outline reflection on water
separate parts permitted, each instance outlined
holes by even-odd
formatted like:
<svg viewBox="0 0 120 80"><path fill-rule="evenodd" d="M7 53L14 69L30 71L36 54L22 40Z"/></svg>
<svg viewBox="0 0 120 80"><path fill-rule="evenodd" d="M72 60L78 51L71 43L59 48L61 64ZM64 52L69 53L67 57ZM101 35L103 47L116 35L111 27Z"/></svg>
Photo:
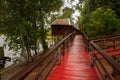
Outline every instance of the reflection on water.
<svg viewBox="0 0 120 80"><path fill-rule="evenodd" d="M5 68L3 67L7 67L11 65L15 62L16 59L20 57L20 55L18 54L15 55L13 51L8 49L10 48L7 46L5 47L4 47L3 51L4 49L4 58L3 56L0 60L0 69ZM0 38L0 47L3 47L4 46L5 36L1 35ZM2 54L1 52L0 54Z"/></svg>
<svg viewBox="0 0 120 80"><path fill-rule="evenodd" d="M11 50L10 51L8 46L7 46L5 47L4 48L4 59L0 60L0 72L1 70L1 69L5 68L17 62L18 62L19 57L20 59L20 54L13 54L16 53ZM54 39L49 36L47 40L46 40L48 44L48 48L49 47L55 44L56 43L52 40ZM0 38L0 47L4 47L3 46L5 42L4 43L5 39L5 36L1 35ZM40 43L39 47L39 51L43 50L42 49L42 45ZM33 50L32 53L34 54ZM4 64L2 64L3 61ZM6 60L6 58L7 58L7 59ZM5 60L5 61L4 62L4 60Z"/></svg>

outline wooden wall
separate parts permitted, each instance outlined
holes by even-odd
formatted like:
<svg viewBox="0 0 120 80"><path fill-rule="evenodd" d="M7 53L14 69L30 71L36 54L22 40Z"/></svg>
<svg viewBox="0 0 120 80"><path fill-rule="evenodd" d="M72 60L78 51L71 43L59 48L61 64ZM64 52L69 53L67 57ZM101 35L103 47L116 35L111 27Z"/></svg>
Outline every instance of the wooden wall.
<svg viewBox="0 0 120 80"><path fill-rule="evenodd" d="M71 26L65 26L61 25L63 26L59 25L56 25L52 26L52 35L56 36L59 35L63 35L61 36L67 35L73 32L74 30L75 29Z"/></svg>

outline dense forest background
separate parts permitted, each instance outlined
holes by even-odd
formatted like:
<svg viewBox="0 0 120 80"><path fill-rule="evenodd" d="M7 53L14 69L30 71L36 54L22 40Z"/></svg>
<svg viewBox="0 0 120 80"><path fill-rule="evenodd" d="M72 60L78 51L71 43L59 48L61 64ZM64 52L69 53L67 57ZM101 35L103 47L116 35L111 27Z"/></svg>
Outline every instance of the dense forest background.
<svg viewBox="0 0 120 80"><path fill-rule="evenodd" d="M86 34L90 37L98 37L102 36L111 35L119 34L120 32L120 0L84 0L81 2L85 5L83 6L81 6L81 16L79 18L79 25L82 30L84 30Z"/></svg>
<svg viewBox="0 0 120 80"><path fill-rule="evenodd" d="M4 0L0 0L0 34L5 35L6 37L6 41L9 45L10 49L14 50L15 51L20 51L21 55L25 55L26 53L28 60L31 56L31 51L34 51L36 55L37 53L38 55L39 44L42 44L42 47L44 51L48 48L47 45L46 39L47 35L50 31L50 23L54 21L55 19L60 18L68 18L74 21L77 26L79 26L81 30L85 31L86 34L90 37L97 37L106 35L110 35L119 34L120 32L120 27L119 29L120 23L120 0ZM80 15L76 17L78 18L77 19L72 15L77 11L79 11ZM65 6L68 4L69 4L69 6Z"/></svg>
<svg viewBox="0 0 120 80"><path fill-rule="evenodd" d="M32 55L33 50L36 56L39 52L39 44L43 45L42 46L43 51L45 51L48 49L48 45L46 41L47 36L50 35L50 25L55 19L60 18L71 18L72 13L74 13L74 12L73 8L67 7L65 6L65 2L72 3L73 0L53 0L0 0L0 35L2 35L6 36L6 42L11 50L15 51L17 54L20 53L20 55L24 57L25 59L29 60Z"/></svg>
<svg viewBox="0 0 120 80"><path fill-rule="evenodd" d="M29 59L32 55L31 51L34 51L36 55L38 54L39 46L39 44L42 44L42 47L44 51L48 48L47 45L46 38L48 29L48 25L51 20L50 14L51 15L53 14L51 13L57 12L59 11L61 6L63 5L63 1L61 0L0 0L0 33L5 35L6 37L6 41L11 49L19 53L27 59Z"/></svg>

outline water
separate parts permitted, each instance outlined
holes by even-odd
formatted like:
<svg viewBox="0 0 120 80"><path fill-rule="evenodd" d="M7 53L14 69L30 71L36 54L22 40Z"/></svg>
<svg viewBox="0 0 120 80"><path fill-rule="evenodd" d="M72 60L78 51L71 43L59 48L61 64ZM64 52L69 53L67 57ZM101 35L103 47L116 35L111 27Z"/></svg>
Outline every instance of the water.
<svg viewBox="0 0 120 80"><path fill-rule="evenodd" d="M5 37L6 36L2 35L0 37L0 47L4 47L4 51L4 57L10 57L11 59L11 61L6 61L6 64L5 62L4 67L7 67L13 64L15 60L15 59L20 57L20 55L18 54L15 55L13 51L8 49L10 48L6 45L6 46L5 48L4 45L5 41Z"/></svg>
<svg viewBox="0 0 120 80"><path fill-rule="evenodd" d="M15 54L17 55L14 54L15 52L11 50L9 50L9 46L8 48L7 44L5 48L4 45L5 41L5 37L6 36L2 35L0 37L0 47L4 47L4 54L5 57L10 57L11 59L11 61L6 61L6 64L5 62L4 67L7 67L15 63L13 62L18 58L20 58L20 54ZM48 47L50 47L50 46L55 44L52 40L54 39L50 39L51 37L47 40L46 40L48 44ZM42 49L42 45L40 43L39 48L41 52ZM33 52L33 51L32 50L32 52Z"/></svg>

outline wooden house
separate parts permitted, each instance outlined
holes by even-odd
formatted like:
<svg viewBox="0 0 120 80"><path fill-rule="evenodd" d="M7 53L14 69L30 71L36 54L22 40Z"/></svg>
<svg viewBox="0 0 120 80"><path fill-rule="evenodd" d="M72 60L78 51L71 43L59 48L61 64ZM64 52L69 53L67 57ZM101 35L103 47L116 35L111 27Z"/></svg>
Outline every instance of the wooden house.
<svg viewBox="0 0 120 80"><path fill-rule="evenodd" d="M51 25L52 29L52 35L55 36L65 36L71 33L77 29L75 28L73 22L69 19L57 19L53 22L52 23Z"/></svg>

